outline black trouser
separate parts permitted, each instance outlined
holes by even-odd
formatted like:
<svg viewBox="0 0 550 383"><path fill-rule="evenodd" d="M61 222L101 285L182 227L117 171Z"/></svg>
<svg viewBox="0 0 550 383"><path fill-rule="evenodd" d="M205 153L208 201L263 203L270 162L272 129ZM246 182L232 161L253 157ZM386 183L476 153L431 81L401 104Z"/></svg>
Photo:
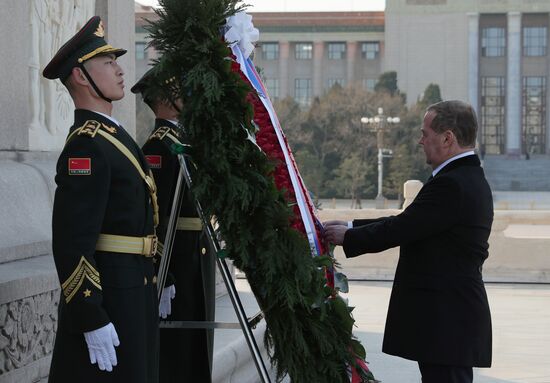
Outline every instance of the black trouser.
<svg viewBox="0 0 550 383"><path fill-rule="evenodd" d="M419 362L419 366L422 377L422 383L473 383L473 371L472 367L438 365Z"/></svg>

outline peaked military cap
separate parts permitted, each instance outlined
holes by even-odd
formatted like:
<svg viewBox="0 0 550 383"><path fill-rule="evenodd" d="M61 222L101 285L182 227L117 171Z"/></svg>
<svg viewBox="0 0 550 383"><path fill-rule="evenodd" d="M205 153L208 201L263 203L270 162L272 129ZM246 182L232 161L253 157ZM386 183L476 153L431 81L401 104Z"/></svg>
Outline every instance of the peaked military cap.
<svg viewBox="0 0 550 383"><path fill-rule="evenodd" d="M135 94L141 93L144 98L145 98L147 91L155 80L155 68L153 67L148 70L131 88L131 92Z"/></svg>
<svg viewBox="0 0 550 383"><path fill-rule="evenodd" d="M168 78L168 74L160 71L157 64L150 69L131 87L131 92L135 94L141 94L143 99L147 104L155 100L171 100L177 93L175 78L174 77Z"/></svg>
<svg viewBox="0 0 550 383"><path fill-rule="evenodd" d="M93 16L74 36L61 47L43 71L43 76L48 79L54 79L58 78L64 82L69 76L73 68L96 56L108 54L113 54L118 57L126 53L126 49L115 48L108 44L104 38L104 30L102 22L99 16Z"/></svg>

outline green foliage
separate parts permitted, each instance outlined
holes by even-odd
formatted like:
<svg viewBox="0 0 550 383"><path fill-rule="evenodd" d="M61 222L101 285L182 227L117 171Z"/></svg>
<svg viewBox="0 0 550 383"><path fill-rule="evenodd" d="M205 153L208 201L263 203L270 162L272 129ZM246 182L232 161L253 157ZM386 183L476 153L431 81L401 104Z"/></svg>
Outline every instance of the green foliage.
<svg viewBox="0 0 550 383"><path fill-rule="evenodd" d="M426 109L429 105L442 101L441 93L439 85L431 83L426 87L426 88L423 93L423 96L418 105Z"/></svg>
<svg viewBox="0 0 550 383"><path fill-rule="evenodd" d="M400 117L400 123L387 126L382 146L393 150L393 157L384 159L384 196L394 199L402 195L403 184L406 180L413 179L425 180L429 174L429 170L425 163L425 156L418 142L424 107L420 105L407 108L400 94L392 96L386 91L371 93L355 87L335 87L324 95L314 101L309 109L301 110L293 99L285 99L275 105L281 122L294 149L301 172L309 188L318 196L324 198L336 197L349 198L359 202L362 198L375 198L377 190L377 148L376 135L371 126L360 122L360 117L372 117L376 115L378 107L382 107L386 116Z"/></svg>
<svg viewBox="0 0 550 383"><path fill-rule="evenodd" d="M393 71L389 71L381 74L374 88L376 92L385 92L393 96L399 93L397 81L397 72Z"/></svg>
<svg viewBox="0 0 550 383"><path fill-rule="evenodd" d="M184 107L179 119L186 131L186 140L191 146L190 153L196 166L193 175L193 194L201 201L206 214L218 218L219 232L226 244L225 254L244 272L265 315L267 327L266 340L272 351L271 359L277 368L279 378L287 373L295 383L349 382L345 365L355 365L353 349L361 352L361 347L353 337L351 331L353 320L349 312L345 313L342 308L342 301L326 285L323 268L319 267L318 262L327 262L326 258L314 259L311 255L308 243L305 237L290 227L291 210L287 205L283 194L275 187L271 174L274 166L260 150L246 138L246 130L253 132L251 107L246 98L250 88L237 74L231 71L230 51L220 36L225 20L240 9L236 0L160 0L159 19L149 27L153 45L165 55L156 67L168 78L175 77ZM373 378L369 372L364 377L366 382Z"/></svg>

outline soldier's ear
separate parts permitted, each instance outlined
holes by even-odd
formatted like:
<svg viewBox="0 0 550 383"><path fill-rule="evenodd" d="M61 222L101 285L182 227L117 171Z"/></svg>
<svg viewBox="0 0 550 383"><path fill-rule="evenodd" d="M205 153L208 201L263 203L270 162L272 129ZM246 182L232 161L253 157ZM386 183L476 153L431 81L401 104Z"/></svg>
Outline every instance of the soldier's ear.
<svg viewBox="0 0 550 383"><path fill-rule="evenodd" d="M81 68L77 67L73 67L71 72L71 76L70 77L75 85L80 85L87 86L89 82Z"/></svg>

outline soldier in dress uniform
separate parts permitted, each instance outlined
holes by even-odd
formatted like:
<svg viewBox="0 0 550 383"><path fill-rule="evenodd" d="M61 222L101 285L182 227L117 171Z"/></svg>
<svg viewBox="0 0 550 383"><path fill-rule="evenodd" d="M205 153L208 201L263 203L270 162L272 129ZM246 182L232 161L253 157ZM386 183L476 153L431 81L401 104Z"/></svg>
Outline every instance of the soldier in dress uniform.
<svg viewBox="0 0 550 383"><path fill-rule="evenodd" d="M159 311L163 319L182 321L214 321L215 285L215 267L214 252L209 249L207 238L196 210L194 200L186 187L179 215L167 280L162 294ZM178 173L180 168L177 156L170 149L174 143L179 144L184 139L182 130L178 125L178 116L182 106L180 101L169 100L165 95L169 90L170 84L164 84L152 68L130 89L134 93L141 93L145 103L152 109L156 117L152 132L142 149L154 174L158 186L160 222L158 233L162 243L166 234ZM207 383L211 381L211 366L213 343L213 331L202 329L160 329L160 383L193 382ZM159 83L163 83L165 92L158 92Z"/></svg>
<svg viewBox="0 0 550 383"><path fill-rule="evenodd" d="M158 221L158 208L156 202L156 188L145 158L135 141L111 115L113 101L120 100L124 95L123 71L116 61L127 50L111 47L104 39L103 26L99 16L90 19L75 36L62 46L44 70L42 75L49 79L59 79L68 89L76 107L74 121L57 164L56 189L53 211L53 254L62 289L59 307L59 321L50 370L49 382L114 382L153 383L158 381L158 303L153 256L156 250L155 226Z"/></svg>

